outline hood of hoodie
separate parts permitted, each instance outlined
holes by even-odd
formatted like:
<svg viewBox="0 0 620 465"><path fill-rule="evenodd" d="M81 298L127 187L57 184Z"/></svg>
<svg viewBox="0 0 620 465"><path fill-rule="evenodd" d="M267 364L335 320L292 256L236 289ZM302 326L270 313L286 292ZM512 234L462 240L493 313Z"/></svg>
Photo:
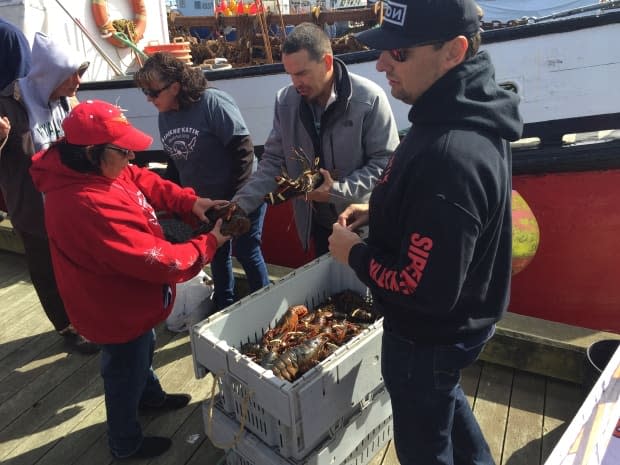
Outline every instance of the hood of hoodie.
<svg viewBox="0 0 620 465"><path fill-rule="evenodd" d="M523 129L523 122L518 109L519 96L502 88L496 82L494 69L487 51L483 51L450 71L429 88L414 104L409 114L409 120L415 125L429 125L472 126L499 133L505 140L514 141L521 137Z"/></svg>
<svg viewBox="0 0 620 465"><path fill-rule="evenodd" d="M83 62L78 57L77 51L72 54L67 50L67 46L53 41L45 34L37 32L34 39L30 71L25 77L18 80L21 98L27 110L32 137L37 151L48 147L52 143L64 135L61 124L70 107L65 97L50 102L50 97L56 88L78 70Z"/></svg>

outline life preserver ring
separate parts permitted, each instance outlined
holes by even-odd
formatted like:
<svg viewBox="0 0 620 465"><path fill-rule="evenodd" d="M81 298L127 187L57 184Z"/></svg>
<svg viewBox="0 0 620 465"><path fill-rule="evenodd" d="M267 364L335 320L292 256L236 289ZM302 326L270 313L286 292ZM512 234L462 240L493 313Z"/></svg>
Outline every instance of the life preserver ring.
<svg viewBox="0 0 620 465"><path fill-rule="evenodd" d="M95 23L99 29L101 37L105 38L108 42L120 48L128 46L113 36L116 31L109 16L107 6L107 0L91 0L91 9ZM135 26L135 30L131 39L136 43L143 37L146 26L146 22L147 14L144 0L131 0L134 17L133 21Z"/></svg>

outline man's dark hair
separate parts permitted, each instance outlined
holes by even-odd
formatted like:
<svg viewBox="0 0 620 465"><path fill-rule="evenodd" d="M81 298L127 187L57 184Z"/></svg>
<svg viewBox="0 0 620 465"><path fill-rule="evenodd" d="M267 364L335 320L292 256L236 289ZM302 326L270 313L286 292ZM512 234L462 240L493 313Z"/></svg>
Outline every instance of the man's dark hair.
<svg viewBox="0 0 620 465"><path fill-rule="evenodd" d="M480 30L473 35L467 38L468 42L468 48L465 55L464 60L468 60L469 59L476 55L479 49L482 39ZM484 10L480 6L476 4L477 13L479 21L481 22L484 15ZM435 45L435 49L440 49L445 42L442 42Z"/></svg>
<svg viewBox="0 0 620 465"><path fill-rule="evenodd" d="M208 85L207 80L203 73L200 69L193 69L186 64L169 53L163 52L157 52L147 59L142 68L135 73L134 80L137 86L143 88L148 88L154 80L158 80L168 84L176 82L180 83L180 90L177 98L180 108L184 109L197 102Z"/></svg>
<svg viewBox="0 0 620 465"><path fill-rule="evenodd" d="M330 39L324 31L320 27L313 23L305 22L296 26L291 33L287 36L282 45L282 54L289 54L295 53L301 50L306 50L313 61L321 61L324 55L328 54L333 55Z"/></svg>
<svg viewBox="0 0 620 465"><path fill-rule="evenodd" d="M468 42L468 47L464 57L464 61L471 58L476 55L479 49L481 42L481 36L480 32L479 32L467 38ZM441 49L446 42L439 42L434 44L434 49L437 50Z"/></svg>

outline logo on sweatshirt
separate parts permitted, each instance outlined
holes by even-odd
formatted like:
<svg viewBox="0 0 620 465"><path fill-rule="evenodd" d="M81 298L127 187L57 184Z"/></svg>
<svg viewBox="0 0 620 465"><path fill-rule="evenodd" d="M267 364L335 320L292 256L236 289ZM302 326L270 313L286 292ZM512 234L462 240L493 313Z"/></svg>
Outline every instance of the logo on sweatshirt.
<svg viewBox="0 0 620 465"><path fill-rule="evenodd" d="M392 155L389 159L387 164L378 181L377 180L377 184L383 184L387 183L392 170L394 159L394 154L392 154Z"/></svg>
<svg viewBox="0 0 620 465"><path fill-rule="evenodd" d="M418 233L411 233L407 255L409 260L406 266L400 270L396 270L390 269L379 263L373 259L370 264L370 276L377 285L384 289L406 295L412 295L419 285L423 277L424 271L429 258L433 245L432 239L428 237L422 236Z"/></svg>
<svg viewBox="0 0 620 465"><path fill-rule="evenodd" d="M188 160L188 159L194 151L200 132L198 129L190 127L182 127L169 130L162 138L162 144L164 149L173 160Z"/></svg>

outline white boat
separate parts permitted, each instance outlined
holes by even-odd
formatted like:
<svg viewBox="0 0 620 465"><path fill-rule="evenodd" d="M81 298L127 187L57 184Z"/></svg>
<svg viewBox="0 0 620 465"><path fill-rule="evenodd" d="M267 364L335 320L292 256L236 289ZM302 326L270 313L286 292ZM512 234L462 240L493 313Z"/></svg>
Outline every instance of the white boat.
<svg viewBox="0 0 620 465"><path fill-rule="evenodd" d="M522 97L521 109L526 125L526 135L557 138L559 134L597 129L603 120L610 119L616 121L609 128L620 128L620 87L615 84L620 73L620 48L605 45L615 43L620 35L620 1L615 10L592 10L588 16L565 17L502 29L484 31L482 48L488 50L496 67L496 78L501 84L511 88ZM248 125L256 145L262 146L271 128L274 98L278 89L290 83L290 79L280 64L274 64L205 72L212 85L228 92L235 98ZM111 82L92 82L81 85L80 98L99 98L119 103L128 110L128 117L141 129L157 135L156 110L133 85L131 80L116 79ZM400 130L409 126L407 117L409 106L393 98L384 75L375 70L377 51L366 51L340 55L352 72L365 76L378 83L386 90ZM152 148L157 150L162 147L157 142Z"/></svg>
<svg viewBox="0 0 620 465"><path fill-rule="evenodd" d="M521 19L529 10L510 10L523 24L483 32L483 48L489 51L495 64L497 81L519 93L522 100L521 109L526 125L525 136L539 136L546 139L556 139L562 134L589 130L620 128L620 87L616 85L620 70L620 48L612 46L620 35L620 2L614 1L557 13L541 18ZM116 48L100 36L91 11L91 1L44 0L33 2L0 0L0 16L21 26L31 40L35 31L42 31L65 42L92 63L77 96L81 99L97 98L117 103L127 110L127 116L136 126L154 136L153 151L161 151L157 128L157 111L134 86L131 74L138 65L130 48ZM211 84L231 94L239 105L256 145L262 146L271 128L274 97L278 89L291 81L280 64L274 64L205 72ZM399 129L406 129L409 125L407 118L408 106L391 97L387 80L375 68L376 50L339 55L349 66L350 71L367 77L383 86L390 99ZM147 22L144 37L137 45L141 48L152 42L168 43L168 28L165 2L147 1ZM110 18L132 18L131 2L124 0L108 0ZM576 0L552 0L558 8L563 4L574 7ZM109 64L110 59L126 75L122 75ZM516 3L505 0L504 16L508 6ZM498 2L487 2L492 12ZM549 4L545 10L531 10L535 12L550 12ZM93 38L92 43L83 29Z"/></svg>

